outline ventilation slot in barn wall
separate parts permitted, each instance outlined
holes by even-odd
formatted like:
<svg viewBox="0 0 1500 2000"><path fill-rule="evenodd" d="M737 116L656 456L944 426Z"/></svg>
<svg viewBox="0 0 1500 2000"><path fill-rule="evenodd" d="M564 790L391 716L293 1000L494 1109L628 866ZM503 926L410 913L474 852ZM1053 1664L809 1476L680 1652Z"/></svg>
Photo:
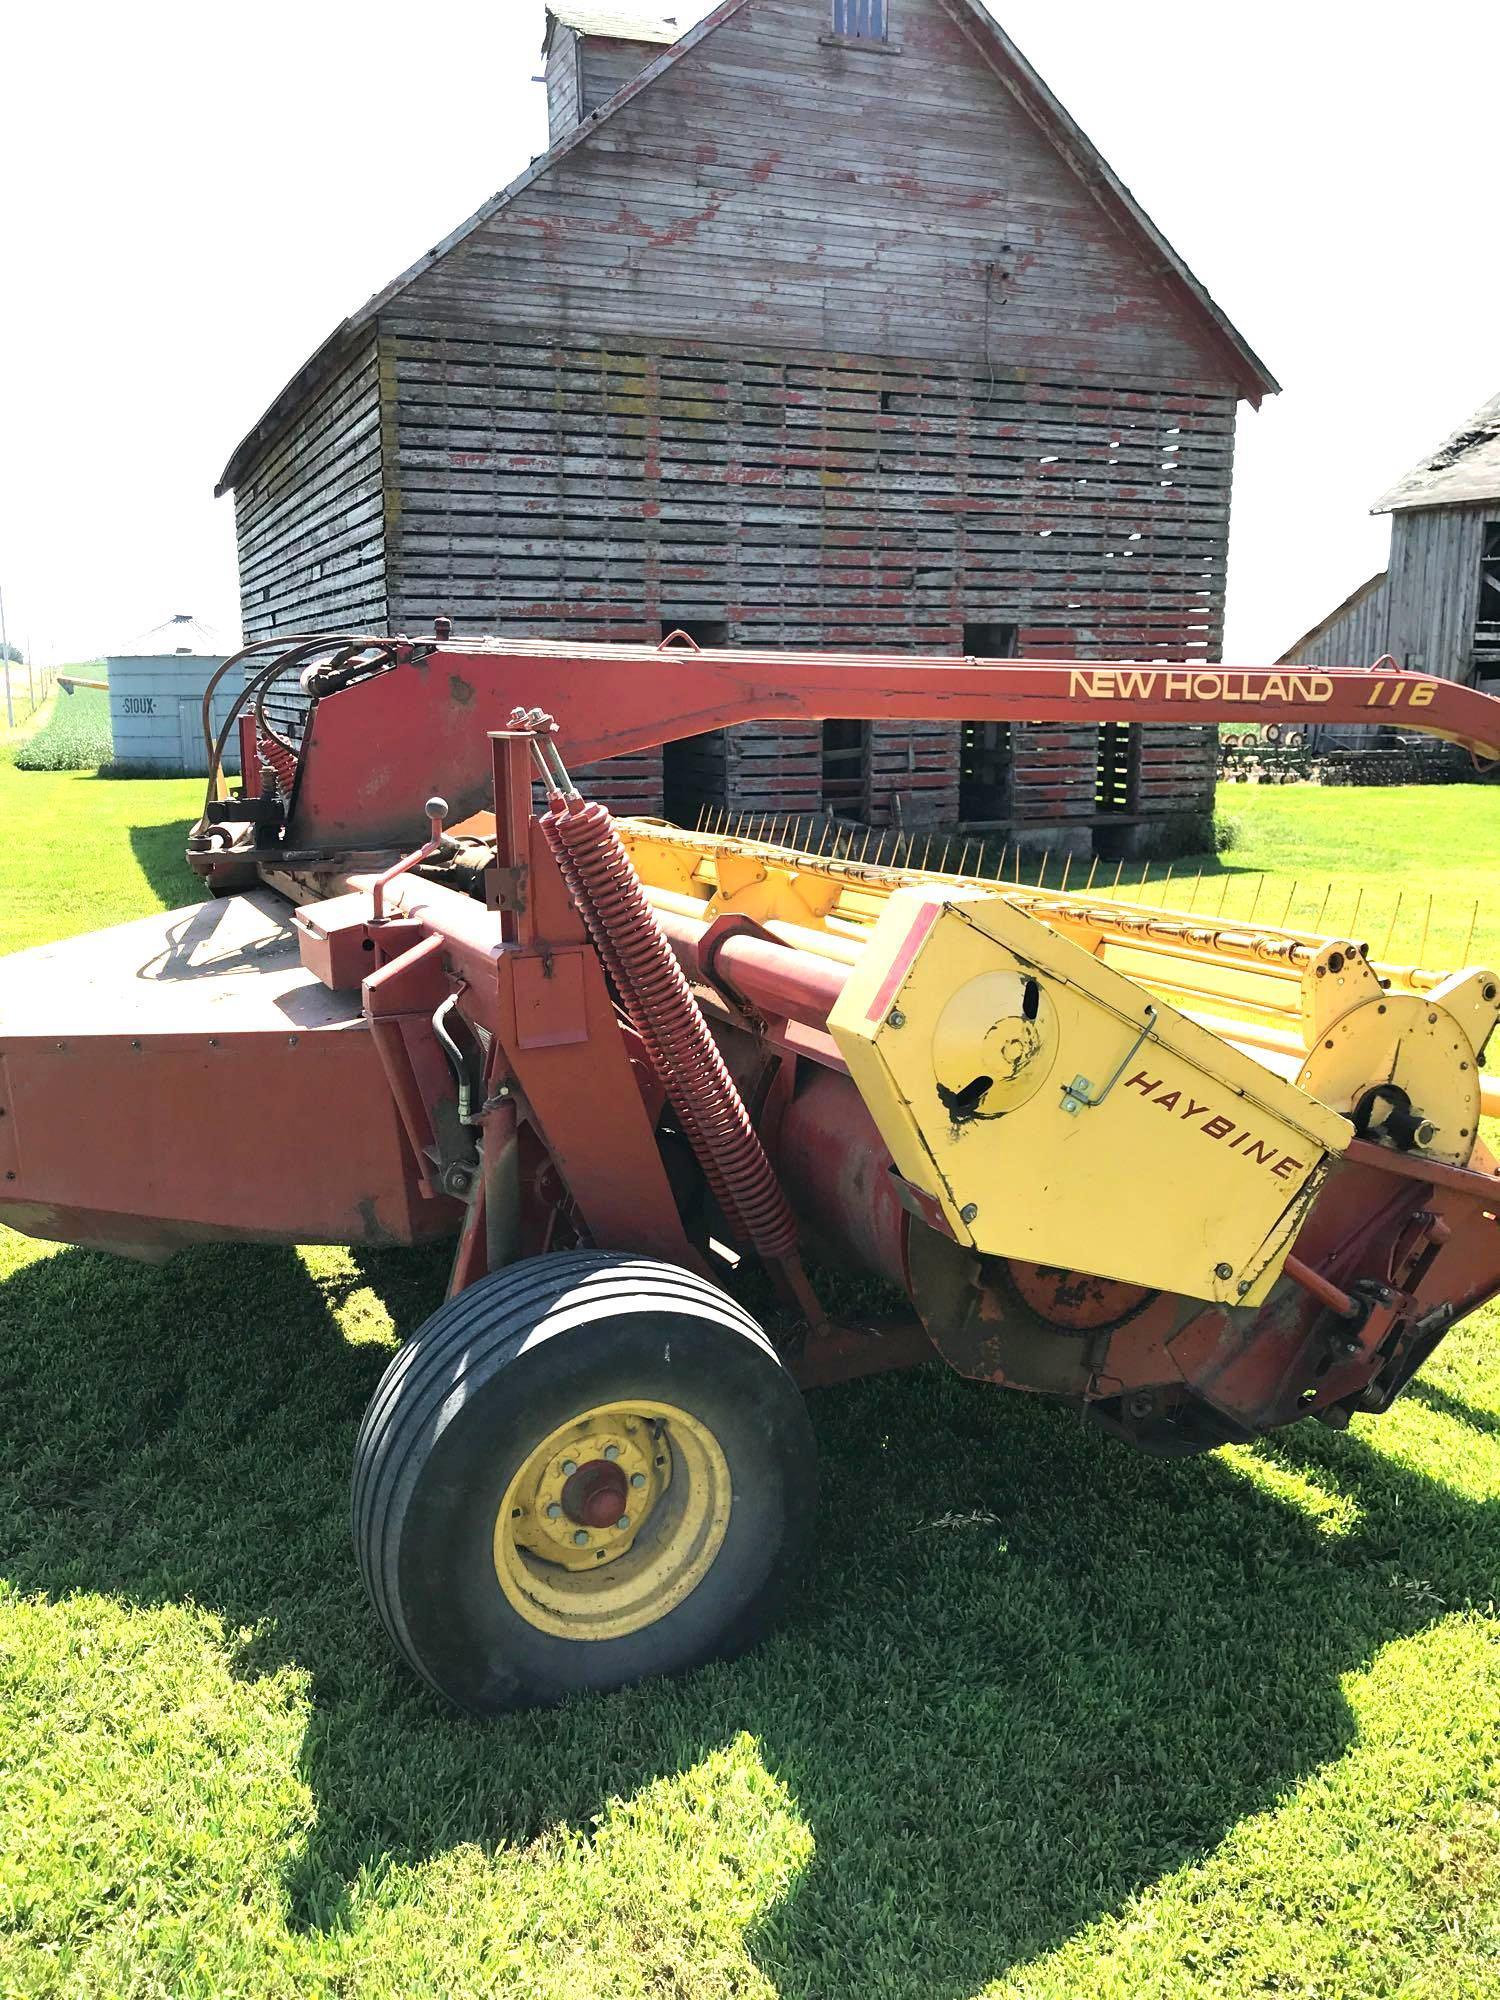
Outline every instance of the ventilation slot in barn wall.
<svg viewBox="0 0 1500 2000"><path fill-rule="evenodd" d="M663 754L664 808L666 818L681 826L694 827L704 809L725 797L726 735L722 728L665 744ZM662 623L662 638L682 632L700 648L724 649L729 643L728 622L669 618Z"/></svg>
<svg viewBox="0 0 1500 2000"><path fill-rule="evenodd" d="M890 0L832 0L832 31L836 35L852 39L885 42L889 39L889 22Z"/></svg>
<svg viewBox="0 0 1500 2000"><path fill-rule="evenodd" d="M1096 775L1096 808L1101 815L1130 814L1136 810L1140 761L1140 736L1138 728L1123 722L1110 722L1099 727Z"/></svg>
<svg viewBox="0 0 1500 2000"><path fill-rule="evenodd" d="M977 720L960 724L959 819L974 827L1009 824L1013 809L1013 743L1010 723ZM987 621L964 624L962 649L967 658L998 659L1015 657L1018 630L1015 624Z"/></svg>

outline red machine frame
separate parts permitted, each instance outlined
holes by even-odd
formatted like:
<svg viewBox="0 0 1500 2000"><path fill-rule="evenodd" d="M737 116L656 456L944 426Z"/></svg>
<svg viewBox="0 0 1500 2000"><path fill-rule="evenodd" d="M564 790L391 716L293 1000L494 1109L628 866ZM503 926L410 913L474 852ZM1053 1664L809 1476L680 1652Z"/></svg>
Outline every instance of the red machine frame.
<svg viewBox="0 0 1500 2000"><path fill-rule="evenodd" d="M190 847L191 863L218 892L265 885L293 903L303 965L348 1002L342 1093L325 1115L388 1131L394 1105L402 1140L301 1152L277 1162L281 1209L304 1180L319 1215L350 1217L345 1240L387 1242L458 1233L450 1290L459 1293L503 1257L534 1255L578 1240L705 1270L708 1232L685 1221L684 1189L695 1168L666 1115L669 1089L622 1009L534 808L533 727L506 727L516 713L546 703L575 765L754 717L888 717L1017 720L1211 720L1251 709L1264 720L1368 721L1376 711L1466 746L1479 764L1500 764L1500 700L1404 672L1105 666L447 641L435 642L320 639L294 643L339 664L319 683L300 752L272 745L285 799L214 800ZM1331 1174L1281 1284L1261 1313L1165 1299L1126 1328L1050 1350L1041 1373L996 1337L1000 1309L984 1277L908 1256L915 1220L926 1252L944 1240L940 1216L897 1179L826 1026L845 968L732 918L707 926L667 915L660 925L696 992L791 1207L834 1252L905 1287L931 1332L910 1319L879 1329L830 1326L789 1260L785 1288L799 1304L798 1375L810 1382L942 1354L965 1374L1112 1405L1120 1425L1144 1442L1170 1378L1211 1384L1224 1421L1246 1433L1314 1411L1333 1421L1391 1395L1451 1321L1500 1288L1496 1178L1356 1142ZM250 1232L265 1162L231 1159L206 1190L194 1118L211 1119L201 1088L183 1106L182 1142L154 1158L150 1207L132 1216L94 1214L27 1186L44 1156L54 1188L69 1186L69 1151L21 1150L0 1207L40 1233L142 1248ZM105 1112L143 1046L100 1031L65 1050L78 1121L96 1120L100 1187L131 1184ZM438 822L407 852L422 799L453 798L456 825L492 811L495 850L478 896L419 872L443 850ZM295 1093L322 1038L275 1036L275 1090ZM4 1037L20 1085L58 1058L50 1044ZM353 1046L365 1050L357 1103L346 1107ZM247 774L263 746L247 717Z"/></svg>
<svg viewBox="0 0 1500 2000"><path fill-rule="evenodd" d="M432 1193L468 1195L451 1288L459 1291L485 1270L500 1200L526 1254L552 1247L559 1231L701 1267L702 1250L687 1237L658 1143L664 1095L611 993L532 810L531 733L496 726L538 698L555 710L570 761L590 762L739 721L779 716L1149 722L1253 714L1262 721L1370 722L1376 713L1465 746L1481 772L1500 765L1500 702L1473 690L1396 669L1296 670L1021 663L452 641L404 647L384 673L314 704L277 848L256 856L259 875L298 900L361 882L412 819L396 803L440 784L456 796L459 819L494 805L497 852L487 911L471 898L412 875L399 893L402 914L371 926L355 898L331 908L383 968L365 982L365 1001L389 1082L418 1158L441 1163L444 1143L430 1112L444 1081L428 1026L434 1007L453 992L490 1041L474 1184L433 1174ZM1128 1367L1100 1349L1071 1386L1140 1409L1166 1370L1190 1367L1250 1431L1316 1410L1338 1421L1379 1376L1403 1379L1448 1324L1500 1287L1493 1223L1497 1187L1490 1173L1439 1167L1357 1141L1334 1173L1284 1282L1261 1318L1180 1301L1157 1310ZM791 948L739 918L704 927L665 914L660 922L729 1048L739 1041L743 1086L765 1143L804 1214L821 1206L828 1169L860 1184L833 1204L833 1222L866 1264L912 1288L906 1245L912 1210L930 1226L935 1216L868 1167L885 1152L855 1094L824 1092L812 1141L795 1129L809 1067L845 1073L825 1026L844 968ZM814 1316L798 1357L802 1380L826 1380L931 1355L920 1328L836 1329ZM981 1297L938 1347L963 1372L1034 1388L996 1363ZM1302 1362L1332 1320L1335 1338L1310 1395ZM528 1159L520 1188L495 1184L495 1160ZM383 875L391 883L423 858L419 848ZM797 1177L798 1137L811 1155ZM304 934L324 920L304 910Z"/></svg>
<svg viewBox="0 0 1500 2000"><path fill-rule="evenodd" d="M415 799L442 790L460 819L485 805L492 777L485 733L502 727L512 710L540 705L556 718L570 762L576 767L753 719L941 720L1049 723L1258 721L1344 724L1397 723L1467 748L1481 771L1500 763L1500 701L1458 684L1397 669L1283 669L978 660L659 647L599 647L506 640L447 640L438 645L400 643L392 667L374 677L316 702L300 758L285 833L285 849L302 855L406 845Z"/></svg>

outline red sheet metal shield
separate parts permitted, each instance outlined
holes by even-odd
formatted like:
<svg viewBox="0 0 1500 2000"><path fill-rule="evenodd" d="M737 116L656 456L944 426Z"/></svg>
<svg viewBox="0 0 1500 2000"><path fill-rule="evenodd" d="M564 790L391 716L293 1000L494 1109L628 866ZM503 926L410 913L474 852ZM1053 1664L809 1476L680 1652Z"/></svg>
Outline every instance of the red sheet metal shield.
<svg viewBox="0 0 1500 2000"><path fill-rule="evenodd" d="M425 1197L356 994L333 993L300 965L289 906L268 891L166 913L0 960L0 1221L26 1233L151 1256L198 1241L235 1240L364 1244L408 1243L453 1230L457 1205Z"/></svg>

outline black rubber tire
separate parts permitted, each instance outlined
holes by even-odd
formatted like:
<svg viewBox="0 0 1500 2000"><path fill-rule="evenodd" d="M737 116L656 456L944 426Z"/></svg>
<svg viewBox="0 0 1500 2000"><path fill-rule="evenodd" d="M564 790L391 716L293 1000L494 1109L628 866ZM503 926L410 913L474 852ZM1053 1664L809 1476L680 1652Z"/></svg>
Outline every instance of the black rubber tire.
<svg viewBox="0 0 1500 2000"><path fill-rule="evenodd" d="M726 1293L685 1269L641 1258L583 1250L527 1260L479 1282L436 1312L392 1360L366 1412L355 1448L352 1504L355 1551L372 1603L400 1653L440 1694L476 1715L549 1703L734 1656L758 1641L775 1621L806 1546L816 1505L815 1447L803 1398L761 1330ZM639 1398L678 1406L712 1430L729 1465L731 1502L723 1543L697 1587L653 1624L622 1636L583 1641L542 1631L516 1611L497 1579L492 1540L497 1512L512 1478L539 1443L573 1416L601 1403Z"/></svg>

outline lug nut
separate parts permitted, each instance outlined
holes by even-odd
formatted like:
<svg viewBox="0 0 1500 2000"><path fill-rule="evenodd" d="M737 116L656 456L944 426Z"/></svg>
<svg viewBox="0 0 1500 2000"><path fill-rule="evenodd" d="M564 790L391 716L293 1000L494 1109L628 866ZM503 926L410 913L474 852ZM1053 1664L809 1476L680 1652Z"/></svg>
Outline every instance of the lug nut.
<svg viewBox="0 0 1500 2000"><path fill-rule="evenodd" d="M562 1470L564 1474L570 1476L577 1471L577 1462L570 1459L566 1459L562 1461Z"/></svg>
<svg viewBox="0 0 1500 2000"><path fill-rule="evenodd" d="M604 1453L605 1459L612 1461L617 1460L620 1454L619 1446L611 1444L606 1447Z"/></svg>
<svg viewBox="0 0 1500 2000"><path fill-rule="evenodd" d="M615 1525L620 1530L628 1529L630 1525L630 1517L627 1515L622 1515L617 1521Z"/></svg>
<svg viewBox="0 0 1500 2000"><path fill-rule="evenodd" d="M561 1518L563 1510L560 1504L554 1502L548 1505L545 1511L548 1519L555 1520Z"/></svg>
<svg viewBox="0 0 1500 2000"><path fill-rule="evenodd" d="M631 1476L630 1485L637 1490L643 1489L647 1484L646 1475L638 1472Z"/></svg>
<svg viewBox="0 0 1500 2000"><path fill-rule="evenodd" d="M586 1531L580 1529L575 1532L573 1536L574 1544L578 1546L588 1545L589 1537Z"/></svg>

